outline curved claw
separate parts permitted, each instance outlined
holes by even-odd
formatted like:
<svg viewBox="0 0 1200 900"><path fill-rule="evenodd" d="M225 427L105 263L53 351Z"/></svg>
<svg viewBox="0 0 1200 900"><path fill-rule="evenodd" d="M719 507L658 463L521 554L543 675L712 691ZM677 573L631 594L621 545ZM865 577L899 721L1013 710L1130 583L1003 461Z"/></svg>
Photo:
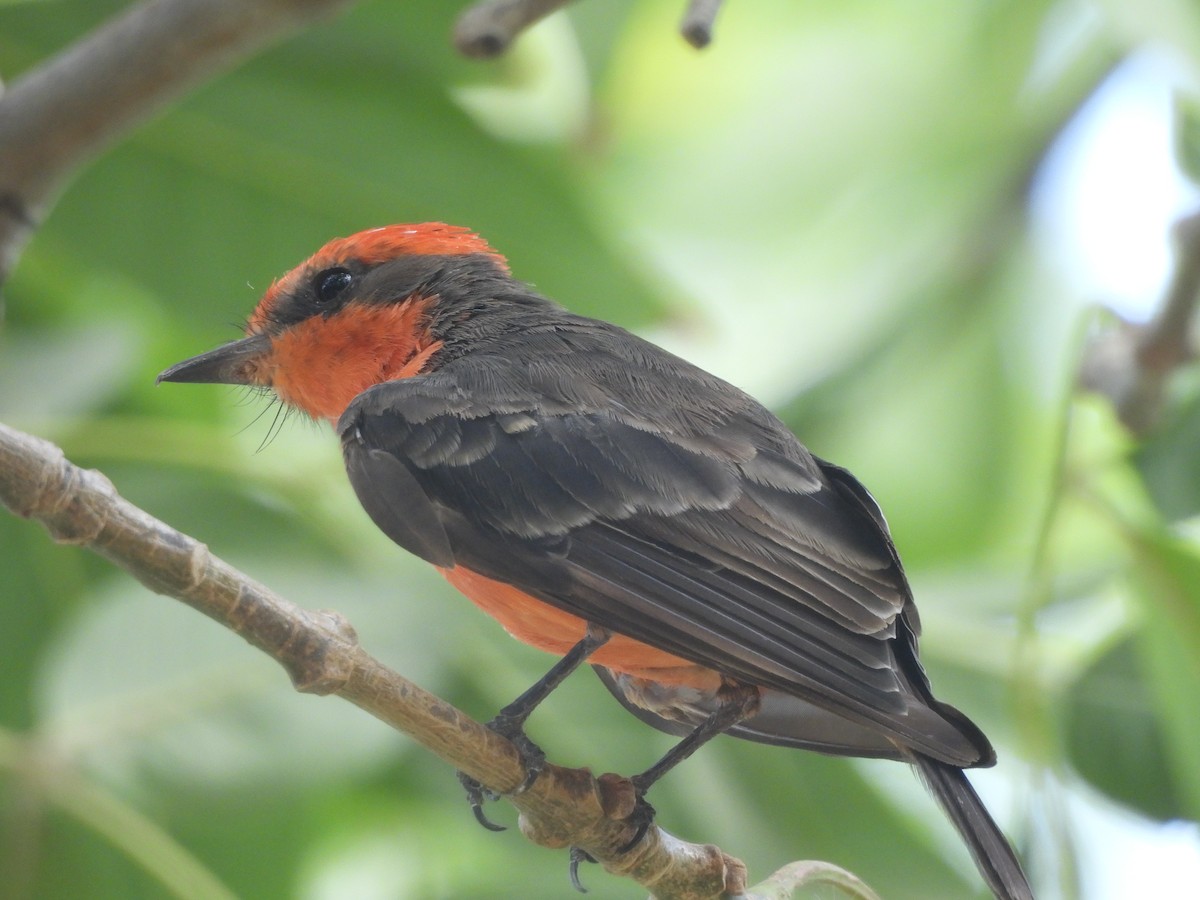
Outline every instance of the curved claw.
<svg viewBox="0 0 1200 900"><path fill-rule="evenodd" d="M525 777L521 784L509 793L518 794L525 792L533 785L545 766L545 753L517 728L507 733L500 731L516 745L525 769ZM496 800L500 795L486 789L476 780L459 771L456 776L466 791L467 798L475 818L486 829L496 832L507 830L506 826L500 825L490 820L483 811L484 800ZM494 720L487 725L498 730ZM500 722L501 729L507 723Z"/></svg>
<svg viewBox="0 0 1200 900"><path fill-rule="evenodd" d="M507 830L506 826L500 825L491 821L483 811L483 802L489 798L490 792L486 791L479 782L471 778L461 771L456 774L460 782L466 791L468 802L478 823L489 831L498 832Z"/></svg>
<svg viewBox="0 0 1200 900"><path fill-rule="evenodd" d="M576 846L569 847L569 875L572 886L578 893L588 893L587 889L582 883L579 877L579 867L582 862L595 863L595 858L581 848Z"/></svg>
<svg viewBox="0 0 1200 900"><path fill-rule="evenodd" d="M520 794L530 789L545 767L546 759L545 753L521 731L507 736L517 748L526 771L524 780L511 794Z"/></svg>
<svg viewBox="0 0 1200 900"><path fill-rule="evenodd" d="M477 802L471 801L472 811L478 823L486 829L493 832L501 832L507 830L507 826L501 825L490 820L483 811L482 804Z"/></svg>
<svg viewBox="0 0 1200 900"><path fill-rule="evenodd" d="M628 818L629 822L637 827L632 839L618 849L618 853L626 853L633 849L646 835L654 821L656 814L655 808L639 793L637 805Z"/></svg>

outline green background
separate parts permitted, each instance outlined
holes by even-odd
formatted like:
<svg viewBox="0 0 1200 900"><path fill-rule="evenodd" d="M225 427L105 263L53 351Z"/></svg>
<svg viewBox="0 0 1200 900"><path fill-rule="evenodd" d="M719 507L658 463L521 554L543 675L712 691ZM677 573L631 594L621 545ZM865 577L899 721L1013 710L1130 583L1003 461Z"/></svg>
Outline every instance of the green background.
<svg viewBox="0 0 1200 900"><path fill-rule="evenodd" d="M972 776L1049 897L1089 895L1071 798L1083 796L1156 820L1200 817L1200 461L1200 393L1194 371L1173 380L1163 422L1144 440L1125 433L1104 400L1075 392L1084 336L1110 323L1050 268L1033 243L1027 209L1031 179L1055 137L1123 56L1148 42L1200 63L1200 10L1190 3L915 0L733 0L720 16L715 45L697 54L674 33L681 0L584 0L536 30L498 64L458 59L448 39L458 3L374 0L275 48L200 90L80 172L8 282L0 356L0 420L59 443L75 463L104 470L124 495L300 604L343 611L373 654L482 720L540 676L550 659L516 642L373 528L352 497L329 429L290 417L273 440L267 401L225 387L153 386L161 368L233 337L268 283L331 237L391 222L441 220L472 226L509 257L515 274L573 309L635 328L770 402L814 451L851 468L882 502L915 589L924 622L923 655L938 695L968 711L999 747L1000 768ZM39 526L0 514L0 893L15 898L221 897L380 898L569 897L565 856L477 828L448 766L343 702L293 694L283 672L231 634L81 550L53 545ZM653 792L664 828L743 857L757 879L795 858L827 859L856 872L889 899L980 896L979 880L950 826L903 766L834 759L718 739ZM617 707L594 678L581 673L536 713L529 731L556 763L634 773L670 745ZM0 5L0 75L10 81L123 6L81 1ZM596 898L641 896L638 887L587 867L582 876ZM513 810L497 804L490 814L515 826Z"/></svg>

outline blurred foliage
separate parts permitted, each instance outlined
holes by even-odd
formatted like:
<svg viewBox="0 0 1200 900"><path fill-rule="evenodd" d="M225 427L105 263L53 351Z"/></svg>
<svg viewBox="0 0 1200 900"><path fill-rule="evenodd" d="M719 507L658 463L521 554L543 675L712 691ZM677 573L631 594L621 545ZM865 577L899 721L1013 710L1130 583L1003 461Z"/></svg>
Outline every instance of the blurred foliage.
<svg viewBox="0 0 1200 900"><path fill-rule="evenodd" d="M925 658L939 696L966 709L999 745L1001 767L973 776L1050 896L1080 897L1069 796L1104 794L1148 819L1200 817L1200 547L1199 390L1182 378L1161 427L1139 446L1097 399L1072 396L1087 308L1033 248L1025 208L1041 160L1066 123L1123 57L1149 43L1200 63L1200 10L1188 2L785 0L729 3L711 49L698 55L674 35L680 0L584 0L525 37L508 59L489 65L458 60L447 41L457 3L375 0L270 51L199 91L84 170L41 229L9 284L0 353L0 419L58 442L75 462L104 469L126 496L303 605L343 610L373 653L483 719L541 675L548 659L516 643L373 529L350 494L328 430L289 420L272 442L265 401L222 388L153 387L159 369L233 336L263 287L330 237L389 222L437 219L473 226L510 257L515 273L576 310L634 327L771 402L816 452L855 470L885 507L923 610ZM293 695L283 673L203 617L146 591L96 557L50 543L38 526L0 515L0 883L10 898L149 897L448 898L567 895L566 858L476 827L446 766L341 702ZM794 858L824 858L854 871L890 899L977 896L978 880L949 826L902 766L824 758L720 739L654 791L663 826L743 856L759 879ZM558 763L637 772L670 743L618 709L593 679L578 676L535 715L530 731ZM0 74L9 82L122 7L113 0L0 5ZM1196 172L1196 112L1180 101L1182 165ZM635 897L632 885L585 870L592 897Z"/></svg>

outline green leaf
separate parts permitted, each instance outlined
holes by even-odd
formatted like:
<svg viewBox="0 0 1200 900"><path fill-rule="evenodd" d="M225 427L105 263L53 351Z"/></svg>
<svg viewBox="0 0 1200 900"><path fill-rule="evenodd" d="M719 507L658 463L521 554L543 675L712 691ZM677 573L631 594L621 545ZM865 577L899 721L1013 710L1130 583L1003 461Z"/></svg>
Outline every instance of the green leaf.
<svg viewBox="0 0 1200 900"><path fill-rule="evenodd" d="M1200 184L1200 98L1182 91L1176 91L1173 105L1175 124L1174 132L1176 159L1182 171L1195 183Z"/></svg>
<svg viewBox="0 0 1200 900"><path fill-rule="evenodd" d="M98 591L45 655L38 687L41 731L63 756L116 779L135 771L152 772L164 782L238 788L271 785L278 792L372 772L402 749L411 749L390 728L348 702L295 693L281 666L172 598L155 595L121 575L106 589ZM335 606L370 636L368 647L418 681L436 687L441 664L435 647L422 638L422 625L436 609L424 591L439 581L431 573L401 586L361 571L355 575L322 562L306 566L295 561L256 573L287 597L310 608Z"/></svg>
<svg viewBox="0 0 1200 900"><path fill-rule="evenodd" d="M1200 389L1173 410L1170 419L1152 433L1138 449L1133 458L1134 464L1141 474L1150 497L1161 514L1169 521L1181 520L1200 512L1200 453L1196 452L1200 444Z"/></svg>
<svg viewBox="0 0 1200 900"><path fill-rule="evenodd" d="M1145 610L1141 647L1143 663L1151 691L1152 708L1159 718L1164 737L1164 751L1172 777L1178 781L1179 801L1189 818L1200 821L1200 768L1196 764L1196 751L1200 744L1200 630L1200 548L1167 534L1139 541L1132 582Z"/></svg>
<svg viewBox="0 0 1200 900"><path fill-rule="evenodd" d="M1144 660L1138 641L1131 639L1120 642L1093 662L1070 688L1065 698L1064 735L1070 761L1076 770L1096 788L1117 801L1162 821L1186 816L1176 775L1170 765L1161 721L1154 708L1153 691L1147 680Z"/></svg>

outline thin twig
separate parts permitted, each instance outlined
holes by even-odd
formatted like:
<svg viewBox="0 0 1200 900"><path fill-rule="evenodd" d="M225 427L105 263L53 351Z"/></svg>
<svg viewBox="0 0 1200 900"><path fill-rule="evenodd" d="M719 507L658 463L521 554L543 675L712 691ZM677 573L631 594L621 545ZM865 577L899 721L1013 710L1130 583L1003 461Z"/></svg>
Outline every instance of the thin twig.
<svg viewBox="0 0 1200 900"><path fill-rule="evenodd" d="M454 40L457 47L464 55L480 58L491 58L503 54L522 32L534 24L567 4L571 0L481 0L460 15L454 30ZM680 32L689 43L698 49L706 47L712 40L714 21L724 0L690 0L680 26Z"/></svg>
<svg viewBox="0 0 1200 900"><path fill-rule="evenodd" d="M1173 232L1177 247L1177 264L1161 307L1149 322L1140 324L1117 317L1114 326L1093 341L1082 363L1079 380L1082 387L1109 397L1119 418L1134 434L1145 435L1160 419L1167 384L1175 370L1195 359L1196 353L1192 335L1197 305L1200 300L1200 211L1177 220Z"/></svg>
<svg viewBox="0 0 1200 900"><path fill-rule="evenodd" d="M830 863L811 861L798 861L784 866L763 882L749 889L747 897L753 900L790 900L798 891L818 885L827 885L853 900L880 900L879 896L867 885L851 873Z"/></svg>
<svg viewBox="0 0 1200 900"><path fill-rule="evenodd" d="M702 49L710 44L712 40L715 19L724 0L691 0L680 25L680 34L695 48Z"/></svg>
<svg viewBox="0 0 1200 900"><path fill-rule="evenodd" d="M67 182L83 164L184 93L303 26L347 6L353 0L151 0L127 10L6 87L0 98L0 281L11 271L22 249Z"/></svg>
<svg viewBox="0 0 1200 900"><path fill-rule="evenodd" d="M1200 295L1200 211L1177 220L1173 229L1173 236L1177 247L1178 259L1174 275L1163 304L1153 318L1141 332L1136 354L1139 365L1144 371L1165 374L1195 358L1195 352L1190 333Z"/></svg>
<svg viewBox="0 0 1200 900"><path fill-rule="evenodd" d="M454 32L454 42L459 51L465 55L480 58L489 58L501 55L524 30L567 4L571 0L483 0L461 14L456 24Z"/></svg>
<svg viewBox="0 0 1200 900"><path fill-rule="evenodd" d="M294 605L211 554L206 546L179 532L123 499L104 475L72 465L55 445L0 424L0 501L17 515L40 521L57 541L90 549L125 569L154 591L179 599L235 632L283 665L300 691L341 696L415 739L454 767L501 793L515 790L526 777L516 748L507 740L383 665L360 646L353 628L337 613L309 611ZM628 779L547 765L528 791L508 797L521 812L521 829L529 839L548 847L580 846L612 873L636 880L659 898L719 898L744 892L745 865L712 846L685 843L653 826L631 851L621 852L636 827L627 821L636 801Z"/></svg>
<svg viewBox="0 0 1200 900"><path fill-rule="evenodd" d="M149 0L126 11L12 83L0 96L0 283L11 272L24 247L67 183L85 163L186 92L276 41L351 4L352 0ZM455 40L461 53L487 58L502 53L523 30L566 4L570 0L484 0L464 12L456 25ZM696 47L707 45L721 0L691 0L681 27L686 38Z"/></svg>

